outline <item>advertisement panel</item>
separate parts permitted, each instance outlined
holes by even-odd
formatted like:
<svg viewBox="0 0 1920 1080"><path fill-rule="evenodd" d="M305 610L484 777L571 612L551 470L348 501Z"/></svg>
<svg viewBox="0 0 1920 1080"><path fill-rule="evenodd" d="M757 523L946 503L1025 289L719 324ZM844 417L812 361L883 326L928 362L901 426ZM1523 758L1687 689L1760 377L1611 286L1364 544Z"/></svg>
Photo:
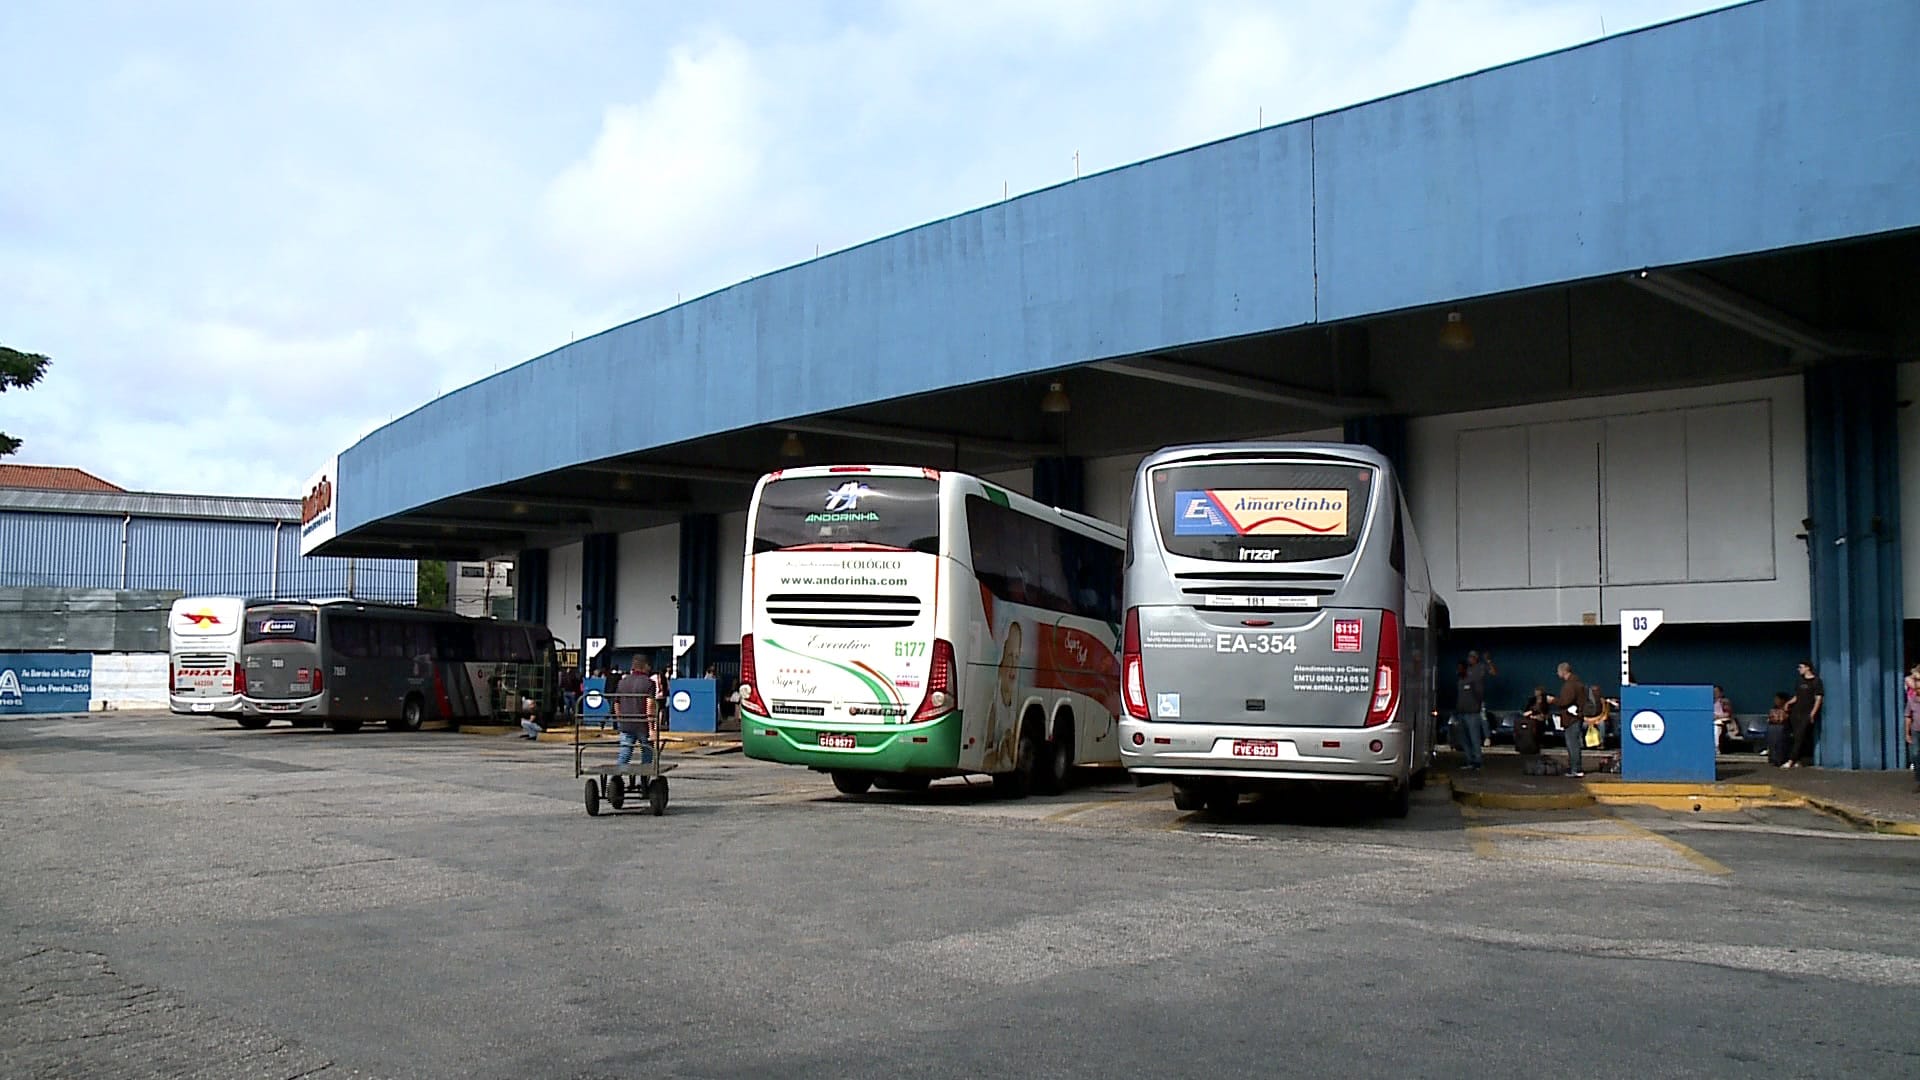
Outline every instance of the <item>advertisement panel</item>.
<svg viewBox="0 0 1920 1080"><path fill-rule="evenodd" d="M56 653L0 653L0 716L10 715L89 712L92 693L92 655Z"/></svg>
<svg viewBox="0 0 1920 1080"><path fill-rule="evenodd" d="M303 491L301 510L301 538L300 551L303 556L311 555L317 547L333 539L336 534L338 455L334 455L308 482Z"/></svg>

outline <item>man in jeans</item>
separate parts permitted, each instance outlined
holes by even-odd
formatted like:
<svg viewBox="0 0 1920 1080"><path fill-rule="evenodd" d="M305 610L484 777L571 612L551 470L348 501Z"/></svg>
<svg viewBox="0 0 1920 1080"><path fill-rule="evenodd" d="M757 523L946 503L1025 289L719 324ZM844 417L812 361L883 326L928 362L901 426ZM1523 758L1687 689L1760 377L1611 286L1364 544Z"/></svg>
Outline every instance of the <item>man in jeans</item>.
<svg viewBox="0 0 1920 1080"><path fill-rule="evenodd" d="M1552 702L1552 714L1559 717L1564 727L1564 735L1569 758L1568 777L1579 778L1584 776L1581 765L1586 722L1585 711L1586 686L1567 661L1557 666L1557 674L1562 682L1560 693Z"/></svg>
<svg viewBox="0 0 1920 1080"><path fill-rule="evenodd" d="M654 704L654 686L650 662L643 656L636 656L630 672L619 681L614 701L620 744L617 766L626 766L630 763L636 744L640 745L642 765L651 760L651 748L647 741Z"/></svg>
<svg viewBox="0 0 1920 1080"><path fill-rule="evenodd" d="M1483 749L1488 733L1485 711L1485 683L1489 675L1498 675L1490 655L1483 659L1477 651L1469 652L1465 668L1459 675L1453 719L1463 741L1466 758L1466 770L1477 770L1483 767Z"/></svg>

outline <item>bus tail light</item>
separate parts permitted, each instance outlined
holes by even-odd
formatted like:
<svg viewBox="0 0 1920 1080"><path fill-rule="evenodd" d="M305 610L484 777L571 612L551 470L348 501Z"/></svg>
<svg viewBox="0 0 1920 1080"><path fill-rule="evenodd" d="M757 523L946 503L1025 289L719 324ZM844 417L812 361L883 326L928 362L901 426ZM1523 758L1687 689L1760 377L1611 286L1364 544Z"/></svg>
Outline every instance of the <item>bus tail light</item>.
<svg viewBox="0 0 1920 1080"><path fill-rule="evenodd" d="M237 695L245 695L248 690L247 673L241 663L236 662L233 668L233 692Z"/></svg>
<svg viewBox="0 0 1920 1080"><path fill-rule="evenodd" d="M1125 618L1123 645L1123 699L1128 714L1135 719L1145 720L1150 718L1146 695L1138 615L1138 608L1128 608Z"/></svg>
<svg viewBox="0 0 1920 1080"><path fill-rule="evenodd" d="M1381 613L1377 662L1372 696L1365 723L1369 727L1387 723L1392 719L1399 701L1400 649L1400 635L1397 616L1388 610Z"/></svg>
<svg viewBox="0 0 1920 1080"><path fill-rule="evenodd" d="M324 669L316 665L311 672L310 694L320 694L325 687Z"/></svg>
<svg viewBox="0 0 1920 1080"><path fill-rule="evenodd" d="M761 716L768 716L770 713L759 692L753 641L753 635L742 635L740 647L740 690L743 706Z"/></svg>
<svg viewBox="0 0 1920 1080"><path fill-rule="evenodd" d="M933 644L924 699L912 719L915 723L933 720L954 708L955 665L953 648L949 642L943 639L936 639Z"/></svg>
<svg viewBox="0 0 1920 1080"><path fill-rule="evenodd" d="M170 656L169 663L169 667L168 686L170 694L177 692L179 686L177 665L175 665Z"/></svg>

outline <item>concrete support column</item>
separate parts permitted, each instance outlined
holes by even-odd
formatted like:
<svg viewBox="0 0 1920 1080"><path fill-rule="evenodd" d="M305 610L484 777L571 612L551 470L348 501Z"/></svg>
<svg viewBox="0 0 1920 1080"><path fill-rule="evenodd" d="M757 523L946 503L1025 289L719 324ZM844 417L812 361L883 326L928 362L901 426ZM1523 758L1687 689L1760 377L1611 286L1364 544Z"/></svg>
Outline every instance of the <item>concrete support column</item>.
<svg viewBox="0 0 1920 1080"><path fill-rule="evenodd" d="M616 617L618 554L618 535L611 532L586 535L583 543L581 605L582 620L580 641L583 650L588 637L602 637L613 640Z"/></svg>
<svg viewBox="0 0 1920 1080"><path fill-rule="evenodd" d="M681 670L696 677L704 673L717 630L719 582L719 520L714 514L690 514L682 517L679 530L678 633L695 635L695 643Z"/></svg>
<svg viewBox="0 0 1920 1080"><path fill-rule="evenodd" d="M1370 447L1384 455L1393 466L1403 491L1410 486L1407 446L1407 416L1394 414L1348 418L1344 423L1343 441Z"/></svg>
<svg viewBox="0 0 1920 1080"><path fill-rule="evenodd" d="M1033 493L1036 500L1058 508L1078 512L1086 511L1084 459L1076 456L1058 456L1039 459L1033 466Z"/></svg>
<svg viewBox="0 0 1920 1080"><path fill-rule="evenodd" d="M544 624L548 621L549 597L548 593L550 564L549 553L546 549L523 549L517 553L515 561L515 594L516 616L520 621Z"/></svg>
<svg viewBox="0 0 1920 1080"><path fill-rule="evenodd" d="M1808 447L1809 519L1807 538L1812 584L1812 658L1826 688L1816 759L1819 765L1857 769L1892 769L1903 763L1901 664L1903 606L1896 370L1892 360L1849 360L1808 371L1805 377Z"/></svg>

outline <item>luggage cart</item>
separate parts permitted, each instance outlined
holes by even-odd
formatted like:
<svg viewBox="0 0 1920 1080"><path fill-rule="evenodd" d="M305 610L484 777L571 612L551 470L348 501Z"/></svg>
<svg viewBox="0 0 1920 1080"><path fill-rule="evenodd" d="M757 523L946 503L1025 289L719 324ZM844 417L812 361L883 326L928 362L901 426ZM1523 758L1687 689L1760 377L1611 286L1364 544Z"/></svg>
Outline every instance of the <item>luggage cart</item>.
<svg viewBox="0 0 1920 1080"><path fill-rule="evenodd" d="M660 737L662 726L657 719L648 721L647 742L635 748L636 762L623 766L616 764L618 745L597 741L582 741L583 717L576 714L574 718L574 767L576 779L584 778L584 805L589 816L600 816L603 802L617 812L625 809L631 804L636 811L644 805L655 816L664 816L669 798L669 784L664 774L676 767L662 761Z"/></svg>

